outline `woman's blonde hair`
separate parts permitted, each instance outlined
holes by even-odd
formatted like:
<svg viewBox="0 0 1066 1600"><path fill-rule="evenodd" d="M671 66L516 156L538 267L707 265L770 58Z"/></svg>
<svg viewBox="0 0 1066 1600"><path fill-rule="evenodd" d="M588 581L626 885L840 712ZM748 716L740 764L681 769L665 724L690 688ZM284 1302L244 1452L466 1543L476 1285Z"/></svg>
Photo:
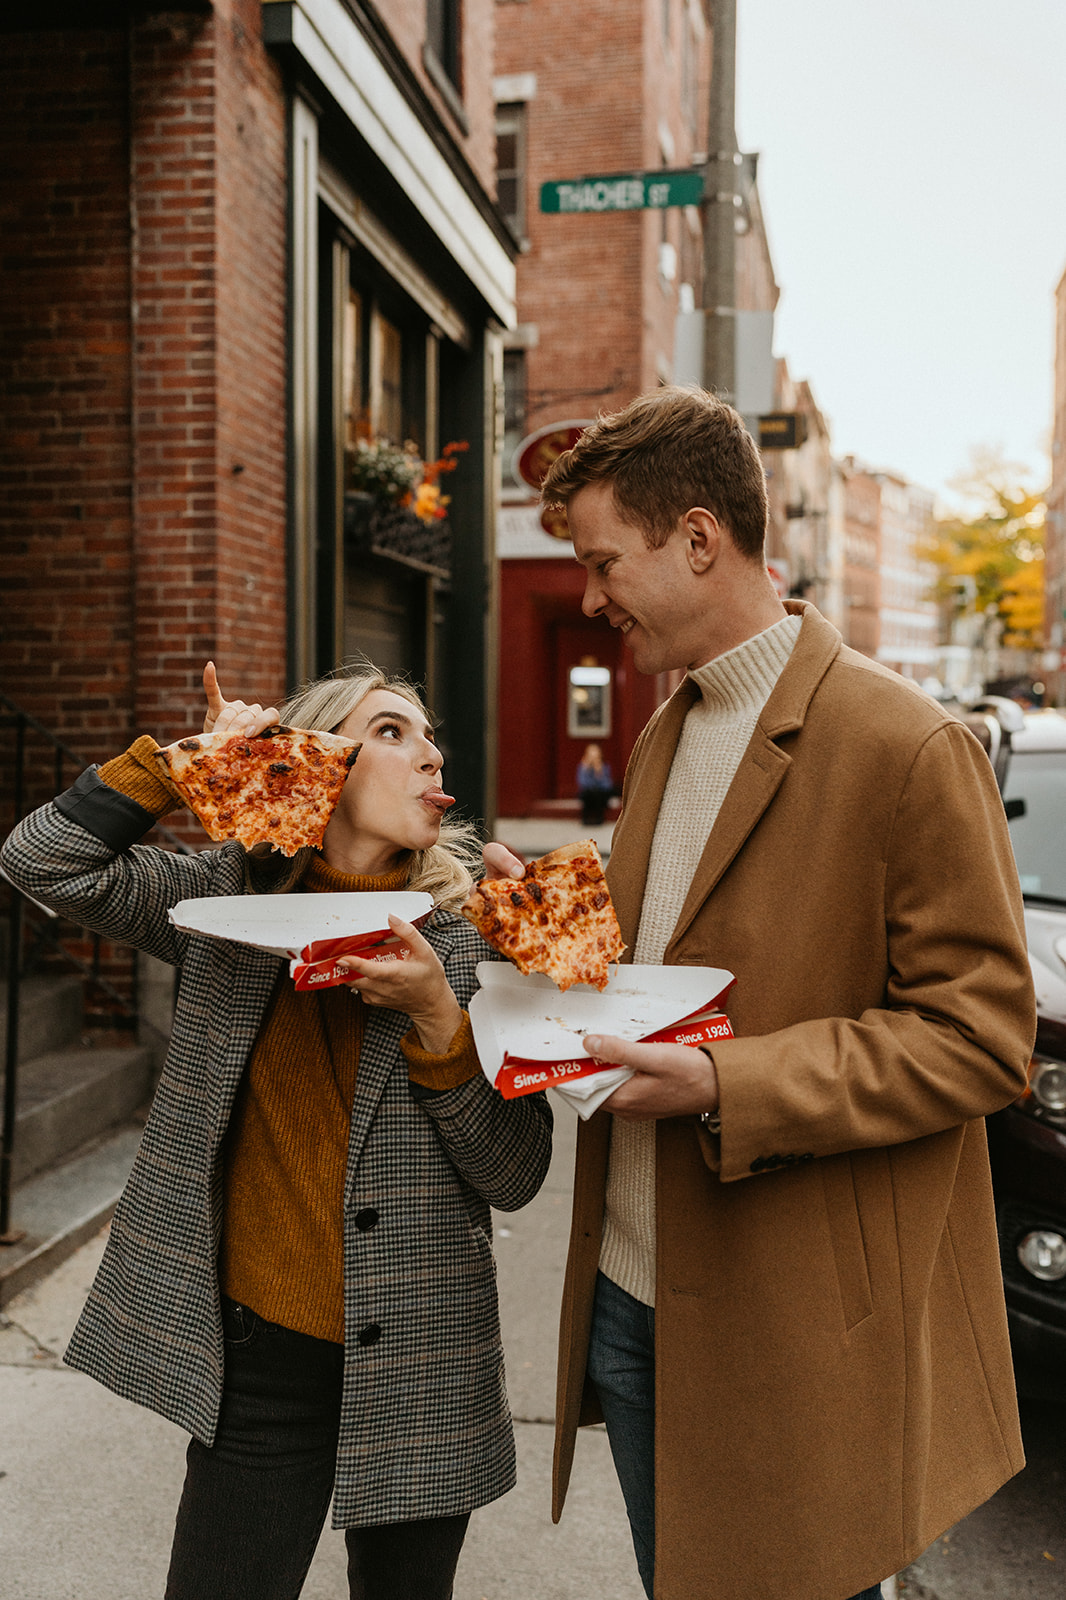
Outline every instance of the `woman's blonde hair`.
<svg viewBox="0 0 1066 1600"><path fill-rule="evenodd" d="M283 725L333 733L369 694L382 689L406 699L428 722L429 716L420 695L408 679L387 675L367 660L358 660L306 685L287 699L280 712ZM453 912L465 900L481 867L481 838L473 824L444 820L437 844L412 853L406 889L430 894L436 906ZM295 888L314 852L306 847L289 860L268 844L256 846L248 852L246 878L253 893L283 893Z"/></svg>

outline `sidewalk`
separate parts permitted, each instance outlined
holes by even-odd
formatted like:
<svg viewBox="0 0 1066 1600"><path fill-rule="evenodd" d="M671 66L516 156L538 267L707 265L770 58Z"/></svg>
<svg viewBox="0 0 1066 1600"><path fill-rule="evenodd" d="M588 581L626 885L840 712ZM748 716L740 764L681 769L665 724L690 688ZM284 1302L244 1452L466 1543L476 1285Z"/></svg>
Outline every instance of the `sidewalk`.
<svg viewBox="0 0 1066 1600"><path fill-rule="evenodd" d="M61 1365L61 1354L91 1282L106 1236L99 1234L38 1285L13 1300L0 1315L0 1589L3 1600L159 1600L163 1591L174 1517L183 1478L186 1434ZM516 1425L520 1480L513 1492L473 1515L457 1578L453 1600L642 1600L624 1512L603 1429L581 1429L564 1519L556 1528L549 1518L557 1322L567 1241L576 1118L568 1106L553 1096L556 1127L555 1154L546 1183L534 1202L518 1214L496 1216L496 1252L510 1397ZM310 1569L302 1600L340 1600L346 1593L344 1538L327 1528ZM885 1585L886 1600L895 1596L895 1583Z"/></svg>
<svg viewBox="0 0 1066 1600"><path fill-rule="evenodd" d="M187 1439L182 1431L61 1365L61 1354L90 1284L105 1241L101 1233L42 1282L13 1300L0 1315L0 1588L4 1600L157 1600L162 1594ZM565 1517L557 1528L549 1518L557 1318L569 1221L569 1192L575 1119L567 1106L556 1101L556 1153L546 1184L533 1204L515 1216L497 1216L497 1258L511 1401L516 1421L520 1482L510 1494L474 1515L461 1562L453 1600L643 1600L604 1431L582 1430ZM304 1600L338 1600L346 1594L344 1538L326 1529L304 1588Z"/></svg>
<svg viewBox="0 0 1066 1600"><path fill-rule="evenodd" d="M603 859L608 859L615 822L610 821L598 826L587 826L582 824L578 816L559 818L498 818L493 837L527 860L533 859L570 843L590 838L595 841Z"/></svg>

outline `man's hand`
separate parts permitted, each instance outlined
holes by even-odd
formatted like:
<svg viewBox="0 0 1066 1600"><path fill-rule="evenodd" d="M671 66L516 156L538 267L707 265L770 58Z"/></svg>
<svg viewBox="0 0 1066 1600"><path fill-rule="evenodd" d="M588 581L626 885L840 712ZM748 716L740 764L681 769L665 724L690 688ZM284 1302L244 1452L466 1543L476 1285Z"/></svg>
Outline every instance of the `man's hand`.
<svg viewBox="0 0 1066 1600"><path fill-rule="evenodd" d="M705 1052L689 1046L630 1042L616 1037L591 1035L582 1040L585 1050L601 1062L625 1066L633 1070L634 1076L611 1094L603 1103L607 1110L625 1119L636 1120L717 1112L719 1105L719 1087L714 1064Z"/></svg>
<svg viewBox="0 0 1066 1600"><path fill-rule="evenodd" d="M214 662L207 662L203 675L203 684L207 701L203 732L231 733L254 737L270 726L281 721L277 707L263 708L260 704L249 705L241 700L230 702L224 699L220 690Z"/></svg>
<svg viewBox="0 0 1066 1600"><path fill-rule="evenodd" d="M525 863L499 842L492 842L485 845L483 855L486 870L485 875L488 880L513 879L521 879L525 872Z"/></svg>

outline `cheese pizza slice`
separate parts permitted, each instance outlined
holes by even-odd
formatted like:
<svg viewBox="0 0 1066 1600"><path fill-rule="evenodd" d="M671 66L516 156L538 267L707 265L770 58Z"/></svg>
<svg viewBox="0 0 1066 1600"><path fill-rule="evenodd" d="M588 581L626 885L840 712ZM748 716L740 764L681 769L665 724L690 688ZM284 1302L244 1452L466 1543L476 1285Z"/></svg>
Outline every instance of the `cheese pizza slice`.
<svg viewBox="0 0 1066 1600"><path fill-rule="evenodd" d="M611 964L619 961L625 950L596 844L591 839L561 848L529 863L522 879L482 880L461 909L491 947L510 959L521 973L545 973L564 992L576 983L586 983L602 991L609 980Z"/></svg>
<svg viewBox="0 0 1066 1600"><path fill-rule="evenodd" d="M228 732L192 736L159 750L155 756L173 785L213 841L237 840L247 848L266 842L289 857L305 846L319 846L360 746L335 734L276 726L253 738Z"/></svg>

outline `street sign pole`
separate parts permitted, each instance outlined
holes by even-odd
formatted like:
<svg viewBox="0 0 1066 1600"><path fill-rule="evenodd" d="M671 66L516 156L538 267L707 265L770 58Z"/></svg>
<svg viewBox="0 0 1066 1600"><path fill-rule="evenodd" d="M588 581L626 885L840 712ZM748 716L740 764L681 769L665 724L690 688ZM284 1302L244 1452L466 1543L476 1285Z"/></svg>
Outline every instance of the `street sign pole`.
<svg viewBox="0 0 1066 1600"><path fill-rule="evenodd" d="M708 176L703 205L704 260L703 283L704 332L704 386L731 404L736 394L736 215L737 174L740 163L735 126L736 0L712 0L713 51L710 99Z"/></svg>

